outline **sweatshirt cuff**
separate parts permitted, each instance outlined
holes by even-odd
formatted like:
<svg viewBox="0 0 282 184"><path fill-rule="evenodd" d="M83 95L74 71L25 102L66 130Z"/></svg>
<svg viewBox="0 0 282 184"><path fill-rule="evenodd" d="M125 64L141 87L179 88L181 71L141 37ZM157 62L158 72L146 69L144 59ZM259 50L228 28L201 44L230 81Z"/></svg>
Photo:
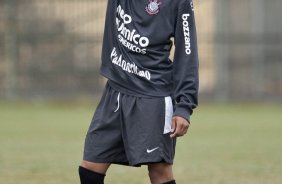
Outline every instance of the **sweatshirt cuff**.
<svg viewBox="0 0 282 184"><path fill-rule="evenodd" d="M173 116L179 116L185 119L189 122L190 122L190 117L192 113L191 112L189 109L182 107L176 106L176 108L174 112Z"/></svg>

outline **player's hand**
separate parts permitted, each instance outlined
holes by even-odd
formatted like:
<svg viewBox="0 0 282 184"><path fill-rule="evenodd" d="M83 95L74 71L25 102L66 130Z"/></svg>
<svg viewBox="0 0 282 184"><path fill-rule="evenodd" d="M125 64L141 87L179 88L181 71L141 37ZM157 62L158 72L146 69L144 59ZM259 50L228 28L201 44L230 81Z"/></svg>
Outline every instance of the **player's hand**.
<svg viewBox="0 0 282 184"><path fill-rule="evenodd" d="M191 123L186 120L186 119L179 116L174 116L176 117L173 117L172 121L172 125L171 129L172 128L170 137L173 138L175 137L179 137L185 135L187 132L190 124Z"/></svg>

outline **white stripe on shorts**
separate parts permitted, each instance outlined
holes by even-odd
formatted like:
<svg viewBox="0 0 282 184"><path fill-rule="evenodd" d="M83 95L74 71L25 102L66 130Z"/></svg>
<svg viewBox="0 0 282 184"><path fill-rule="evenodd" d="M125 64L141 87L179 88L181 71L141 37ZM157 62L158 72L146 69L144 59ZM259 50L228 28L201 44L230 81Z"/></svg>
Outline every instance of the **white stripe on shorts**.
<svg viewBox="0 0 282 184"><path fill-rule="evenodd" d="M165 98L165 123L164 130L163 134L167 134L167 133L171 132L172 119L173 113L173 109L172 100L170 96L166 97Z"/></svg>
<svg viewBox="0 0 282 184"><path fill-rule="evenodd" d="M116 110L113 112L117 112L119 110L120 104L120 93L119 91L117 98L118 105L117 106Z"/></svg>

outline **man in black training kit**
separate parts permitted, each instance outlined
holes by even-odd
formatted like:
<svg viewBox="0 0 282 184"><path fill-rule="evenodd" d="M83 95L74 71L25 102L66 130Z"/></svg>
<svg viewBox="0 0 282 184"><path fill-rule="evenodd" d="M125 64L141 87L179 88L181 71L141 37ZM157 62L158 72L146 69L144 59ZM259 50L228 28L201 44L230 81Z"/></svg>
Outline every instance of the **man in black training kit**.
<svg viewBox="0 0 282 184"><path fill-rule="evenodd" d="M176 137L185 135L190 125L189 120L193 110L197 105L198 83L198 60L196 34L192 0L108 0L102 52L102 62L100 73L108 79L102 98L97 108L86 136L83 160L79 169L81 184L104 184L104 176L111 163L135 166L147 165L150 179L152 184L175 184L172 167L175 150ZM174 38L175 50L173 62L169 59L172 42L170 38Z"/></svg>

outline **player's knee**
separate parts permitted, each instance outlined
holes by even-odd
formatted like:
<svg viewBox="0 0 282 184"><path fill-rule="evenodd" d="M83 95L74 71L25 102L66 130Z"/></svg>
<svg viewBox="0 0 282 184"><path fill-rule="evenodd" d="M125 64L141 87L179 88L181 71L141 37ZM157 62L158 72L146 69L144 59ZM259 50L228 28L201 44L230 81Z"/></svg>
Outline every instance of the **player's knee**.
<svg viewBox="0 0 282 184"><path fill-rule="evenodd" d="M156 184L165 183L169 181L173 180L172 166L167 164L152 164L148 166L149 176L152 184Z"/></svg>
<svg viewBox="0 0 282 184"><path fill-rule="evenodd" d="M95 163L83 160L81 164L81 166L87 169L98 173L105 174L110 165L111 164L103 163Z"/></svg>

